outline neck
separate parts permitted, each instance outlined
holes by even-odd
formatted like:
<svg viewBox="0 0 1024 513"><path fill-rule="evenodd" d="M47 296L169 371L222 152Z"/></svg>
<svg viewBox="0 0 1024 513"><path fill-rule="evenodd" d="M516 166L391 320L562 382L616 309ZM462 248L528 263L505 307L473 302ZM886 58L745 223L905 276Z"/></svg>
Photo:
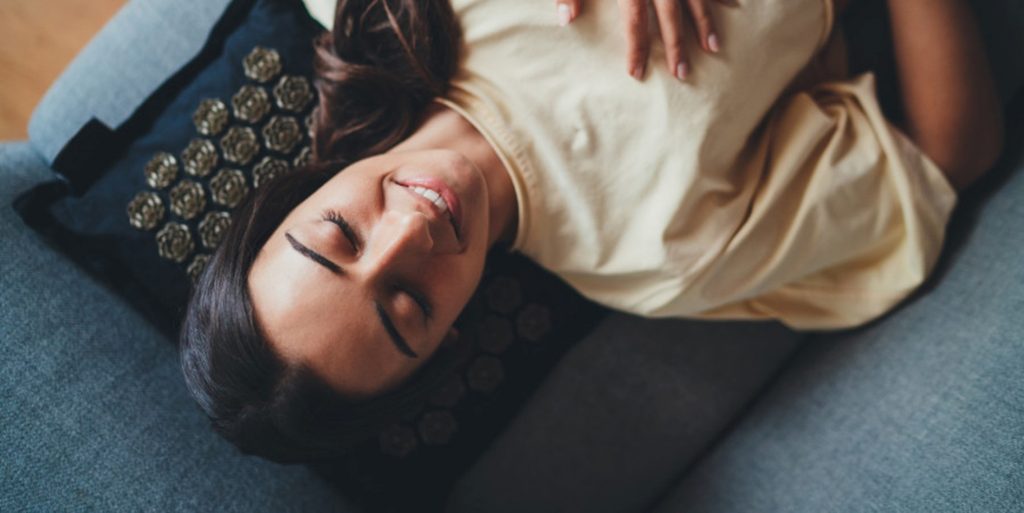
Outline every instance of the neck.
<svg viewBox="0 0 1024 513"><path fill-rule="evenodd" d="M458 113L443 105L432 102L426 111L419 127L406 139L394 147L392 151L400 151L434 149L448 149L460 153L472 162L482 173L485 180L489 206L489 247L499 244L510 245L515 238L518 208L513 185L505 167L495 151L479 131Z"/></svg>

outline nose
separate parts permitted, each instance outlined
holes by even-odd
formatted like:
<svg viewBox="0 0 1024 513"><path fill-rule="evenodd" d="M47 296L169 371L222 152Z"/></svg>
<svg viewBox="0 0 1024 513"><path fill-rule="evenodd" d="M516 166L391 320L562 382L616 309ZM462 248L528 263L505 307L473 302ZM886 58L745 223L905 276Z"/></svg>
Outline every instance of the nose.
<svg viewBox="0 0 1024 513"><path fill-rule="evenodd" d="M403 212L388 209L382 216L370 242L370 254L367 260L368 278L376 279L404 266L416 267L432 251L434 243L430 233L429 221L424 214L415 211Z"/></svg>

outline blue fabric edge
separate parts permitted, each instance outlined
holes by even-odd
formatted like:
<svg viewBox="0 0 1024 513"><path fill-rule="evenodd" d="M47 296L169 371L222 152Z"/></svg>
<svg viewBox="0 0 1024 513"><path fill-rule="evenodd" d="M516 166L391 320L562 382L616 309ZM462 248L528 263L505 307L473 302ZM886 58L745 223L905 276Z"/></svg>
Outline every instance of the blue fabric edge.
<svg viewBox="0 0 1024 513"><path fill-rule="evenodd" d="M83 128L90 123L102 125L112 132L124 124L157 89L201 52L214 29L234 0L132 0L123 7L84 48L51 86L33 112L28 126L29 142L51 167L61 152Z"/></svg>

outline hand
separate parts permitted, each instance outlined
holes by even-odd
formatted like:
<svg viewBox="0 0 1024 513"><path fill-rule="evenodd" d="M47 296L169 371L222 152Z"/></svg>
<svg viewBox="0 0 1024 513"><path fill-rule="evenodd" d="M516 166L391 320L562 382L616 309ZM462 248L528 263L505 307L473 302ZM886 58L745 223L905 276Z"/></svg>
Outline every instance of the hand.
<svg viewBox="0 0 1024 513"><path fill-rule="evenodd" d="M666 51L668 71L681 81L686 79L689 69L684 42L686 35L684 17L691 21L698 39L698 43L703 50L710 53L718 53L721 43L720 37L716 32L710 10L711 1L731 6L738 6L736 0L617 0L624 22L627 44L627 72L639 81L644 76L649 52L647 2L653 2L660 31ZM560 26L567 25L580 14L583 0L556 0L556 9Z"/></svg>

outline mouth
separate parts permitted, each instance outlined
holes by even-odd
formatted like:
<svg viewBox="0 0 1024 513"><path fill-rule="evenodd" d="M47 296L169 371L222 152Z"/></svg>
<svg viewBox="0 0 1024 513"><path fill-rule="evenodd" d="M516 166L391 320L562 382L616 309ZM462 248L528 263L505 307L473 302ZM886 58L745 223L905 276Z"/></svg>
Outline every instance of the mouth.
<svg viewBox="0 0 1024 513"><path fill-rule="evenodd" d="M426 177L394 182L427 201L432 210L439 216L448 220L452 227L457 240L462 243L461 218L461 210L458 196L442 180Z"/></svg>

